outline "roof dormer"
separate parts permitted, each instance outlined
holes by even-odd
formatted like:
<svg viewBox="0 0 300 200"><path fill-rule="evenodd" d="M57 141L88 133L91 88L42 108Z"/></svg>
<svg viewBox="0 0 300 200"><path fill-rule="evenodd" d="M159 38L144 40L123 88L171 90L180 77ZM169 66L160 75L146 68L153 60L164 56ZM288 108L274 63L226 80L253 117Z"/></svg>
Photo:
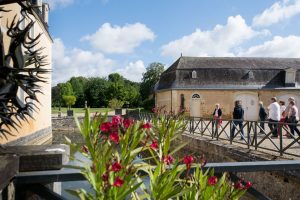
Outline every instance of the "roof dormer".
<svg viewBox="0 0 300 200"><path fill-rule="evenodd" d="M297 70L293 68L289 68L285 69L285 87L295 87L296 83L296 74Z"/></svg>

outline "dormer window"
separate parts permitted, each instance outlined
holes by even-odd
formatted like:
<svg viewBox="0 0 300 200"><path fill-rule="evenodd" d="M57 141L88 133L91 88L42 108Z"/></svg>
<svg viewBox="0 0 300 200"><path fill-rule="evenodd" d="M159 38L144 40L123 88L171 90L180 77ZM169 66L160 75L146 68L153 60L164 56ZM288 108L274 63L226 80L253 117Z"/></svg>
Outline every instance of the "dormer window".
<svg viewBox="0 0 300 200"><path fill-rule="evenodd" d="M285 70L285 86L288 87L295 87L296 83L296 74L297 70L293 68L289 68Z"/></svg>
<svg viewBox="0 0 300 200"><path fill-rule="evenodd" d="M248 74L248 78L250 79L254 79L254 75L253 71L249 71Z"/></svg>
<svg viewBox="0 0 300 200"><path fill-rule="evenodd" d="M197 78L197 73L194 69L192 72L192 78L195 79Z"/></svg>

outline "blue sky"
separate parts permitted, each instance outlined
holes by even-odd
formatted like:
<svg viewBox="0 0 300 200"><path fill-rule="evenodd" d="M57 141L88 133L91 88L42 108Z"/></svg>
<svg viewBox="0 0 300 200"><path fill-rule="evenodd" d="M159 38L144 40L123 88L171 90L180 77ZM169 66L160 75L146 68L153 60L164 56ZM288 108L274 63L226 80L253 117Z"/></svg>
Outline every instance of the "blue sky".
<svg viewBox="0 0 300 200"><path fill-rule="evenodd" d="M130 80L139 81L147 66L152 62L161 62L167 67L177 59L181 53L185 56L240 56L271 57L300 57L300 0L201 0L189 0L185 1L179 0L118 0L48 0L51 8L49 19L50 32L54 40L53 49L53 85L67 80L73 76L99 76L104 77L113 72L118 72Z"/></svg>

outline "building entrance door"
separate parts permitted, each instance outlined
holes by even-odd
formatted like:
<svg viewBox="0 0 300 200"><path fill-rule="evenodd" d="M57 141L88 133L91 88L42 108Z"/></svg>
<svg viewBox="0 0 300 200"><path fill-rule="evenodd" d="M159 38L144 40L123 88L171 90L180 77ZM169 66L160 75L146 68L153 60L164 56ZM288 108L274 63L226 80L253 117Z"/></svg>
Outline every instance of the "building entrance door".
<svg viewBox="0 0 300 200"><path fill-rule="evenodd" d="M255 94L250 94L247 93L243 94L238 94L235 99L236 100L240 100L243 108L244 110L244 120L250 120L254 121L258 120L258 96Z"/></svg>
<svg viewBox="0 0 300 200"><path fill-rule="evenodd" d="M201 106L201 102L200 95L198 94L193 94L191 100L190 115L190 116L195 117L201 117L201 112L200 110Z"/></svg>

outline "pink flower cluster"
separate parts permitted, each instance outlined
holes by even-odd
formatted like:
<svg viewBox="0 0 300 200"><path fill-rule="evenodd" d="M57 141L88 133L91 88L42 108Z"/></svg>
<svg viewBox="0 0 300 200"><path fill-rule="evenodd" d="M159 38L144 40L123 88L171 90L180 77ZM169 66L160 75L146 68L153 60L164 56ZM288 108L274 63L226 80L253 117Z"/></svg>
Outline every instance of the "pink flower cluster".
<svg viewBox="0 0 300 200"><path fill-rule="evenodd" d="M192 164L194 160L193 156L189 155L187 155L185 156L184 157L183 161L186 165L187 169L190 169L191 165Z"/></svg>
<svg viewBox="0 0 300 200"><path fill-rule="evenodd" d="M103 177L101 177L104 182L108 182L109 180L109 171L113 171L112 172L116 173L120 172L123 167L122 166L121 162L115 161L111 164L111 166L108 165L107 167L107 171L101 176ZM113 184L111 185L119 188L124 184L124 180L118 176L115 179Z"/></svg>
<svg viewBox="0 0 300 200"><path fill-rule="evenodd" d="M249 181L247 182L246 182L245 186L242 182L242 180L238 180L240 181L237 181L234 185L235 188L241 190L247 189L251 188L253 184Z"/></svg>
<svg viewBox="0 0 300 200"><path fill-rule="evenodd" d="M101 124L99 128L101 132L109 134L109 139L117 144L118 144L120 140L120 136L118 132L119 127L120 128L124 128L127 129L135 122L131 119L124 119L120 116L118 115L113 116L113 117L111 122L105 122Z"/></svg>

